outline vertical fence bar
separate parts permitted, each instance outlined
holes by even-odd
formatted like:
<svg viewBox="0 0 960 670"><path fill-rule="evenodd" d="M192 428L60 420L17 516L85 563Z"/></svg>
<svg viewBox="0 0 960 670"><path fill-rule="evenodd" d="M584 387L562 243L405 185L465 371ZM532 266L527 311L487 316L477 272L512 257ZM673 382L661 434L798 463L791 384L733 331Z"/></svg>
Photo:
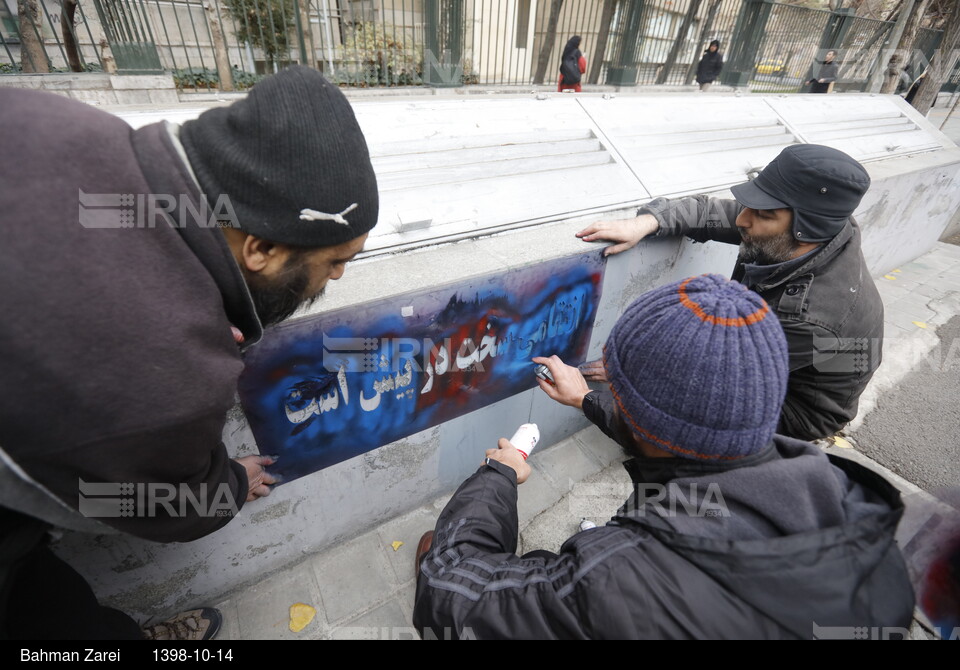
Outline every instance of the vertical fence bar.
<svg viewBox="0 0 960 670"><path fill-rule="evenodd" d="M480 34L478 40L483 61L478 63L479 73L479 82L485 84L490 83L490 78L491 68L490 61L492 50L490 46L491 35L492 31L487 28L491 23L493 14L492 0L477 0L481 19L480 26ZM484 39L486 39L486 47L484 47Z"/></svg>
<svg viewBox="0 0 960 670"><path fill-rule="evenodd" d="M506 53L505 62L505 66L503 70L504 75L502 83L510 85L517 83L513 71L514 61L514 57L519 55L515 47L516 14L519 10L517 0L510 0L505 13L503 25L503 30L498 34L502 36L504 42L501 47L501 53ZM509 39L509 35L514 35L514 40Z"/></svg>
<svg viewBox="0 0 960 670"><path fill-rule="evenodd" d="M266 63L265 66L269 65L272 72L277 72L279 68L280 50L280 46L277 40L277 30L274 18L274 9L272 5L273 0L254 0L258 14L260 11L259 6L259 2L263 2L266 7L266 15L269 24L267 29L272 47L268 47L266 41L263 42L262 47ZM264 29L262 18L258 20L262 34Z"/></svg>
<svg viewBox="0 0 960 670"><path fill-rule="evenodd" d="M393 31L394 35L393 40L395 47L400 50L403 66L401 72L405 72L409 64L408 60L409 58L405 46L405 28L397 24L396 16L396 0L391 0L391 19L393 26ZM398 85L404 85L407 80L401 81L398 77ZM400 33L398 36L398 29Z"/></svg>
<svg viewBox="0 0 960 670"><path fill-rule="evenodd" d="M503 83L503 74L504 60L502 50L498 48L499 40L499 34L498 30L490 30L491 37L495 40L492 51L494 62L494 67L493 71L494 75L494 84ZM490 23L498 27L501 25L502 5L502 0L497 0L497 14L496 21Z"/></svg>
<svg viewBox="0 0 960 670"><path fill-rule="evenodd" d="M196 28L196 19L194 18L192 6L188 5L188 15L193 33L198 55L200 62L200 67L203 71L208 69L203 55L203 51ZM201 15L203 15L202 2L200 5Z"/></svg>
<svg viewBox="0 0 960 670"><path fill-rule="evenodd" d="M98 45L94 40L87 18L83 9L82 3L78 2L77 6L94 52L97 58L97 60L102 70L105 71L105 69Z"/></svg>
<svg viewBox="0 0 960 670"><path fill-rule="evenodd" d="M170 64L170 69L172 70L176 69L176 62L173 53L172 46L169 34L162 11L159 4L159 0L153 0L157 8L157 13L165 36L167 49L169 54Z"/></svg>
<svg viewBox="0 0 960 670"><path fill-rule="evenodd" d="M278 68L284 61L288 64L292 62L291 49L289 38L290 29L286 12L286 6L287 2L284 0L268 0L268 5L272 2L279 2L280 10L280 30L274 30L273 35L275 47L278 54L283 50L282 59L277 62ZM273 13L271 10L271 18Z"/></svg>
<svg viewBox="0 0 960 670"><path fill-rule="evenodd" d="M10 63L15 72L18 68L18 67L12 53L9 48L1 30L0 32L0 42L5 50L10 61Z"/></svg>
<svg viewBox="0 0 960 670"><path fill-rule="evenodd" d="M406 0L403 0L402 5L403 22L405 27L404 32L404 51L410 53L414 61L414 73L419 65L420 70L419 84L423 84L423 50L421 45L419 59L417 56L417 45L415 0L411 0L410 17L410 33L409 48L407 44L406 15Z"/></svg>
<svg viewBox="0 0 960 670"><path fill-rule="evenodd" d="M180 20L180 13L177 9L176 6L172 3L174 11L173 12L177 27L180 34L181 44L183 48L188 71L192 71L193 69L189 54L189 50L187 46L187 41L184 35L182 26ZM190 17L190 8L187 4L187 16ZM158 11L160 11L159 1L157 1Z"/></svg>
<svg viewBox="0 0 960 670"><path fill-rule="evenodd" d="M57 33L56 28L47 8L45 3L41 0L37 0L37 4L42 7L57 46L65 63L69 63L61 41Z"/></svg>

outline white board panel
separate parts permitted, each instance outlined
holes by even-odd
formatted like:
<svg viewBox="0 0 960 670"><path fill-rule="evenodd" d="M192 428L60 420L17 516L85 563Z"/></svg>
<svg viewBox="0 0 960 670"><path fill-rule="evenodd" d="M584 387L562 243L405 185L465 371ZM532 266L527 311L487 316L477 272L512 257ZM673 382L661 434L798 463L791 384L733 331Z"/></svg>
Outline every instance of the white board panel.
<svg viewBox="0 0 960 670"><path fill-rule="evenodd" d="M764 166L787 145L797 142L794 136L762 98L687 96L594 98L583 99L581 103L650 193L667 196L696 192L716 191L746 180L749 170Z"/></svg>

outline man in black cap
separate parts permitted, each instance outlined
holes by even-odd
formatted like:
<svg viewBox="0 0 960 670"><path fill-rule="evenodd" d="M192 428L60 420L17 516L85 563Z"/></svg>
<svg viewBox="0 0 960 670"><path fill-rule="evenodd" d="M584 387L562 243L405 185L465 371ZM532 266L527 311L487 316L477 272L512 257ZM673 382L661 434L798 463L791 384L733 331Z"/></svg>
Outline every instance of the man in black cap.
<svg viewBox="0 0 960 670"><path fill-rule="evenodd" d="M126 615L100 606L84 580L45 546L48 525L102 533L119 531L159 542L189 541L212 533L230 521L244 503L269 494L271 456L230 459L220 438L243 364L240 352L261 337L263 325L272 325L319 296L327 282L341 277L345 264L359 252L378 217L377 184L363 135L343 94L314 70L294 66L257 84L244 100L207 111L181 128L163 121L134 131L119 118L66 98L26 90L0 89L0 107L7 113L0 140L18 164L4 175L0 195L0 290L7 317L0 322L0 567L0 638L122 639L142 637L139 625ZM169 504L151 506L149 497L129 496L119 509L90 508L83 486L115 482L120 494L148 486L175 493ZM151 632L158 637L210 638L220 615L207 609L188 613Z"/></svg>
<svg viewBox="0 0 960 670"><path fill-rule="evenodd" d="M584 241L608 240L617 243L605 250L607 256L629 249L646 236L686 235L697 242L712 240L740 245L740 254L732 277L761 295L776 313L787 335L790 357L789 384L778 427L779 433L809 441L833 435L856 416L860 395L880 363L883 328L883 305L861 253L860 229L851 216L871 183L865 168L845 153L825 146L804 144L786 147L755 179L731 188L735 201L698 196L673 200L657 198L640 209L635 219L595 223L577 234ZM590 394L597 401L583 407L587 417L597 421L610 410L609 398L601 394ZM583 371L589 380L603 380L597 364L588 364Z"/></svg>

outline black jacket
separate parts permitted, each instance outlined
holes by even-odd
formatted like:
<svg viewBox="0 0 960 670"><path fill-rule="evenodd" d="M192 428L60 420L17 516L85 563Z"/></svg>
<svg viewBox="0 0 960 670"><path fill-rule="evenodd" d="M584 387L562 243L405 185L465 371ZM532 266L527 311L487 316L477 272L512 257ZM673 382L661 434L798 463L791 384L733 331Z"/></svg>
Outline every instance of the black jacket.
<svg viewBox="0 0 960 670"><path fill-rule="evenodd" d="M837 63L832 61L828 63L824 61L814 65L812 68L812 74L809 82L811 85L811 93L828 93L830 84L836 81L839 73L839 69ZM825 81L820 82L821 78Z"/></svg>
<svg viewBox="0 0 960 670"><path fill-rule="evenodd" d="M119 530L157 541L187 541L215 531L232 516L203 514L230 496L238 509L247 495L247 480L243 467L229 458L220 437L243 364L230 327L235 324L251 341L259 338L260 328L246 285L221 232L205 220L202 227L181 213L200 210L201 196L164 123L132 130L124 121L87 105L50 94L0 88L0 107L5 113L0 142L19 164L5 173L0 196L0 292L6 316L0 322L0 448L31 478L72 509L80 507L79 482L169 485L177 490L171 514L103 517L99 519ZM170 203L147 204L148 193L175 199L169 219L162 211ZM198 513L189 496L202 500L205 488L207 502Z"/></svg>
<svg viewBox="0 0 960 670"><path fill-rule="evenodd" d="M700 463L678 458L629 460L625 465L634 482L634 494L606 526L578 533L565 542L556 558L521 558L517 555L517 488L514 470L493 460L468 479L454 495L438 519L433 546L422 563L414 611L414 624L425 638L605 639L801 638L824 637L823 627L910 626L914 603L913 591L894 534L903 509L898 492L880 477L850 461L829 458L809 444L776 435L772 446L734 465Z"/></svg>
<svg viewBox="0 0 960 670"><path fill-rule="evenodd" d="M832 435L856 416L859 398L881 361L884 311L881 299L862 255L860 228L851 220L831 241L825 243L800 265L784 272L776 272L751 288L764 298L777 314L786 334L790 355L788 388L778 428L779 433L800 439L812 440ZM639 211L653 214L660 223L659 235L686 235L699 243L711 240L740 245L741 239L734 222L742 207L735 201L696 196L677 200L655 199ZM744 277L744 266L738 262L732 277L739 282Z"/></svg>
<svg viewBox="0 0 960 670"><path fill-rule="evenodd" d="M721 72L723 65L723 56L719 51L713 52L707 50L697 65L696 80L698 84L711 83L715 81Z"/></svg>

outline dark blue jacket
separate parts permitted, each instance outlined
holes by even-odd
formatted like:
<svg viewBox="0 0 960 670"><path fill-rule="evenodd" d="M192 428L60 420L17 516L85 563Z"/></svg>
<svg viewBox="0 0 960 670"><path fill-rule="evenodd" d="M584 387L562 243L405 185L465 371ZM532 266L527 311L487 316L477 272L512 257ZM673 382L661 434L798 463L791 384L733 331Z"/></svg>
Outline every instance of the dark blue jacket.
<svg viewBox="0 0 960 670"><path fill-rule="evenodd" d="M578 533L565 542L556 558L521 558L516 555L518 533L516 476L512 469L493 460L469 478L454 495L438 519L433 545L422 562L412 622L425 638L522 639L633 639L798 638L829 637L857 627L909 627L915 599L894 534L903 509L898 492L878 475L848 460L829 458L813 445L777 436L767 449L733 465L700 463L678 458L634 459L625 464L635 484L633 495L607 525ZM674 491L659 499L658 491Z"/></svg>

